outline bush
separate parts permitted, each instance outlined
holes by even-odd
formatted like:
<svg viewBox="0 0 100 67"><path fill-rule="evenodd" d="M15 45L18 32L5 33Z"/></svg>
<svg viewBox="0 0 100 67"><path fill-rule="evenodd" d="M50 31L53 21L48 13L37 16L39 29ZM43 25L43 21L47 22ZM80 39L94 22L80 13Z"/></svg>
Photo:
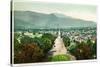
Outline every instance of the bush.
<svg viewBox="0 0 100 67"><path fill-rule="evenodd" d="M70 56L66 55L57 55L49 57L48 56L48 60L51 61L69 61L70 60Z"/></svg>

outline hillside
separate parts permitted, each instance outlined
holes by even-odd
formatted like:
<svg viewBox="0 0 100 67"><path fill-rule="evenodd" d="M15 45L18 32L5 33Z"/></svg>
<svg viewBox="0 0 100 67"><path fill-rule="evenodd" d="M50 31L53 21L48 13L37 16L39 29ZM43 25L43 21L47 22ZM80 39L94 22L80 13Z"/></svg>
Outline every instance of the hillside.
<svg viewBox="0 0 100 67"><path fill-rule="evenodd" d="M78 27L91 27L96 26L96 23L91 21L87 21L79 19L75 19L71 17L63 15L64 14L51 13L53 14L46 14L34 12L28 11L14 11L14 23L15 29L48 29L63 28Z"/></svg>

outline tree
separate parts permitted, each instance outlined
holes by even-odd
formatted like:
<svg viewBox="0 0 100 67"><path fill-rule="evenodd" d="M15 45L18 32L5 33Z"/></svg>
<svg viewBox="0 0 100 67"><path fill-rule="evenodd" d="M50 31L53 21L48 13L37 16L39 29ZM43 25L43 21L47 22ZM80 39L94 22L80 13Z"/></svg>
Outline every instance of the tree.
<svg viewBox="0 0 100 67"><path fill-rule="evenodd" d="M95 42L92 47L93 57L94 58L96 59L97 57L97 41L95 39Z"/></svg>
<svg viewBox="0 0 100 67"><path fill-rule="evenodd" d="M27 36L24 35L21 39L21 44L25 44L34 43L34 42L33 38L31 38Z"/></svg>
<svg viewBox="0 0 100 67"><path fill-rule="evenodd" d="M44 56L43 51L43 50L38 47L37 44L33 43L29 44L23 45L23 47L21 51L19 52L21 53L16 53L14 57L14 63L28 63L37 62L41 62L42 61Z"/></svg>
<svg viewBox="0 0 100 67"><path fill-rule="evenodd" d="M70 41L69 37L64 37L63 35L63 40L66 48L67 47L70 45Z"/></svg>
<svg viewBox="0 0 100 67"><path fill-rule="evenodd" d="M18 39L20 36L20 34L14 33L14 53L19 52L21 50L22 46L18 41Z"/></svg>
<svg viewBox="0 0 100 67"><path fill-rule="evenodd" d="M53 46L55 37L51 34L47 33L45 35L44 33L41 39L43 45L39 46L44 50L44 53L47 53L52 47Z"/></svg>
<svg viewBox="0 0 100 67"><path fill-rule="evenodd" d="M77 43L76 47L74 49L70 50L69 50L71 54L75 56L77 60L88 59L92 59L92 49L90 45L87 45L87 43L81 42L82 43Z"/></svg>

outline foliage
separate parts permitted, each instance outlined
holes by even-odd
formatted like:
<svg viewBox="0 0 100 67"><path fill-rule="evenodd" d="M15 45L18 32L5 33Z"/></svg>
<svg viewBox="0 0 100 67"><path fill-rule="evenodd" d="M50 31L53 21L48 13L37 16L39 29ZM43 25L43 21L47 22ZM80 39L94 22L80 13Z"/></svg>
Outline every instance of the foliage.
<svg viewBox="0 0 100 67"><path fill-rule="evenodd" d="M34 42L33 38L31 38L27 36L23 35L23 37L21 39L21 44L26 44L33 43Z"/></svg>
<svg viewBox="0 0 100 67"><path fill-rule="evenodd" d="M92 44L84 43L85 42L78 43L78 41L76 47L70 50L69 50L71 54L72 54L78 59L76 60L88 59L92 59L93 57L93 53Z"/></svg>
<svg viewBox="0 0 100 67"><path fill-rule="evenodd" d="M14 35L14 53L19 52L21 50L22 46L18 41L18 39L20 35L16 33Z"/></svg>
<svg viewBox="0 0 100 67"><path fill-rule="evenodd" d="M96 40L92 47L93 58L95 58L96 60L97 56L97 43Z"/></svg>
<svg viewBox="0 0 100 67"><path fill-rule="evenodd" d="M51 34L47 33L45 35L44 33L41 39L43 45L40 46L44 51L46 53L52 48L55 37Z"/></svg>
<svg viewBox="0 0 100 67"><path fill-rule="evenodd" d="M56 37L56 36L53 35L49 33L45 33L40 37L36 37L32 38L28 36L26 36L22 34L14 33L14 63L28 63L46 61L65 61L70 60L70 57L66 55L58 55L50 57L47 56L48 52L52 47L54 43L54 41ZM88 39L86 43L86 41L84 42L80 42L82 43L75 41L71 42L69 38L70 37L64 36L62 36L64 43L69 52L74 56L75 56L77 60L92 59L97 58L96 55L97 54L96 51L97 47L97 43L95 40L94 44L91 39ZM19 41L20 38L20 43ZM35 33L34 34L35 36Z"/></svg>
<svg viewBox="0 0 100 67"><path fill-rule="evenodd" d="M14 59L14 63L27 63L38 62L42 61L44 55L42 49L41 49L36 45L38 44L33 43L32 44L28 44L24 45L23 46L22 50L18 53L15 54L14 57L15 55Z"/></svg>
<svg viewBox="0 0 100 67"><path fill-rule="evenodd" d="M63 37L63 40L66 48L67 47L70 45L70 41L69 37Z"/></svg>
<svg viewBox="0 0 100 67"><path fill-rule="evenodd" d="M70 57L67 55L57 55L49 57L48 56L48 60L51 61L66 61L70 60Z"/></svg>
<svg viewBox="0 0 100 67"><path fill-rule="evenodd" d="M20 44L19 44L18 40L14 38L14 53L18 52L22 49L22 45Z"/></svg>

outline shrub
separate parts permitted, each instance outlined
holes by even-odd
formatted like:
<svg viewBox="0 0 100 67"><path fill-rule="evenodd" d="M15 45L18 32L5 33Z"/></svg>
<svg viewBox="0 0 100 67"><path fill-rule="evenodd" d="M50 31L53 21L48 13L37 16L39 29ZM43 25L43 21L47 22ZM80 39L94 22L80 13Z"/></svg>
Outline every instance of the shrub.
<svg viewBox="0 0 100 67"><path fill-rule="evenodd" d="M70 56L66 55L57 55L49 57L48 56L48 60L51 61L66 61L70 60Z"/></svg>

